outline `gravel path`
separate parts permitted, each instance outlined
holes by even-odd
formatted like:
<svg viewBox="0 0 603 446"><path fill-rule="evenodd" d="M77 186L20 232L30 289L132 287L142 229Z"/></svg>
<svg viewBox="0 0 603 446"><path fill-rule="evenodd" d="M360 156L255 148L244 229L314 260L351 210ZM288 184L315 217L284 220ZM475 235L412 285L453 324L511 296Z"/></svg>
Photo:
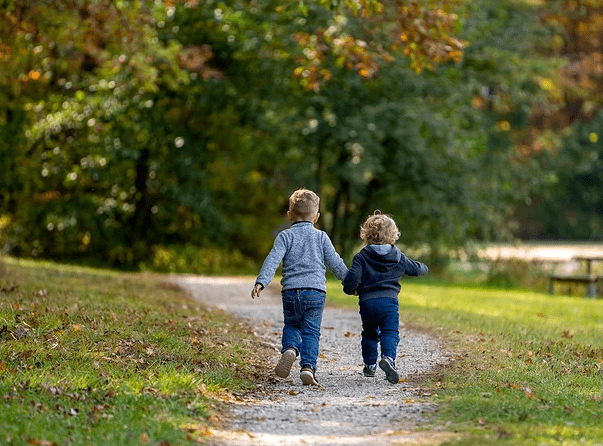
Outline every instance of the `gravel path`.
<svg viewBox="0 0 603 446"><path fill-rule="evenodd" d="M303 386L299 378L299 363L295 362L288 379L279 378L258 384L258 395L232 404L230 425L227 430L212 430L212 445L284 445L311 444L323 446L342 445L417 445L438 444L447 438L444 432L413 430L435 407L424 401L427 395L411 385L412 379L393 385L386 381L384 373L378 369L375 379L364 377L361 372L362 362L360 347L361 322L357 311L326 308L323 317L321 341L321 352L318 363L317 379L321 386ZM266 342L274 345L274 356L265 359L275 365L280 355L280 337L283 321L279 284L273 283L263 291L259 299L252 300L250 294L254 278L215 278L196 276L175 276L174 280L195 298L205 303L247 319L258 327L259 333ZM406 330L401 320L397 365L401 378L416 376L450 360L450 356L434 338Z"/></svg>

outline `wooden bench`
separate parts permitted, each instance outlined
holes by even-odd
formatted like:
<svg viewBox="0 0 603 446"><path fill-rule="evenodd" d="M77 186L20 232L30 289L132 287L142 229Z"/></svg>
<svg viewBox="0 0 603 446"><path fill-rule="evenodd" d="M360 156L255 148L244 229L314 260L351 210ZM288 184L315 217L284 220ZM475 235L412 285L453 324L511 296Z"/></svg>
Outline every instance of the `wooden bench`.
<svg viewBox="0 0 603 446"><path fill-rule="evenodd" d="M558 281L560 283L579 284L586 285L587 289L586 292L586 296L590 298L595 298L597 295L597 282L603 278L591 274L586 275L549 275L549 290L550 294L555 294L555 285Z"/></svg>

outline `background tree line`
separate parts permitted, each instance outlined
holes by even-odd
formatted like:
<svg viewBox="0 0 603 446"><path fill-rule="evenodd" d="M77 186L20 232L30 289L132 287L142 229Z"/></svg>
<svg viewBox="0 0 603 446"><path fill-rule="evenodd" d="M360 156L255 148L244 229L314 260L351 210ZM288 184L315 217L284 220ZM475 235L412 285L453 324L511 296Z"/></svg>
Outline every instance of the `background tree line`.
<svg viewBox="0 0 603 446"><path fill-rule="evenodd" d="M157 269L223 272L249 267L269 251L275 232L285 224L286 197L295 188L306 185L322 196L320 227L328 231L345 258L353 252L360 222L377 208L394 216L401 226L401 244L420 253L434 265L444 265L451 251L473 242L523 237L600 240L603 221L602 129L603 7L596 1L447 0L395 1L206 1L62 0L42 1L0 0L0 247L14 255L73 260L132 268L144 265Z"/></svg>

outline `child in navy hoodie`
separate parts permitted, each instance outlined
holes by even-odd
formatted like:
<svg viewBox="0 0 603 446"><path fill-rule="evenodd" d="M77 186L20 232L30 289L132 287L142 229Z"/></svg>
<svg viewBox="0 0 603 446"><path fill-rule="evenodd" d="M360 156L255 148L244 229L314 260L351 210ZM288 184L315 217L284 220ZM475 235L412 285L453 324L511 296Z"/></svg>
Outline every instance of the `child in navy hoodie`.
<svg viewBox="0 0 603 446"><path fill-rule="evenodd" d="M400 288L399 280L405 275L418 276L426 274L428 270L426 265L408 258L394 245L400 234L395 222L391 217L377 211L360 226L360 237L366 246L354 256L352 265L343 282L343 289L346 294L359 296L360 314L363 328L361 342L362 354L364 362L363 372L365 376L375 376L379 343L381 348L381 359L378 366L385 372L387 380L391 383L399 383L399 377L395 364L399 335L399 312L398 295Z"/></svg>

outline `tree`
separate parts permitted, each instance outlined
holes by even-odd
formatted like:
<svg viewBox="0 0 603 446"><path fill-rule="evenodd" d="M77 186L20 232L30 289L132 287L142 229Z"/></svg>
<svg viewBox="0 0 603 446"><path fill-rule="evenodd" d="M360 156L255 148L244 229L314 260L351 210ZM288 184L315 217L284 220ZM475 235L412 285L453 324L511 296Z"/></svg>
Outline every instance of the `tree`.
<svg viewBox="0 0 603 446"><path fill-rule="evenodd" d="M519 31L523 9L505 4L438 1L393 2L361 1L259 2L167 1L163 2L64 0L26 2L4 0L0 68L10 76L0 78L0 123L10 145L3 147L3 167L16 174L3 178L0 237L9 238L13 253L64 258L78 256L131 267L151 256L155 246L182 245L209 246L262 259L283 219L279 216L292 189L303 185L316 189L323 198L323 224L344 254L352 252L359 222L377 207L404 222L403 244L430 244L436 257L472 237L501 236L509 203L525 195L530 168L513 148L534 98L542 98L533 77L538 65L513 56L513 43L501 38L510 30L531 38L534 30ZM480 21L485 11L498 21Z"/></svg>

